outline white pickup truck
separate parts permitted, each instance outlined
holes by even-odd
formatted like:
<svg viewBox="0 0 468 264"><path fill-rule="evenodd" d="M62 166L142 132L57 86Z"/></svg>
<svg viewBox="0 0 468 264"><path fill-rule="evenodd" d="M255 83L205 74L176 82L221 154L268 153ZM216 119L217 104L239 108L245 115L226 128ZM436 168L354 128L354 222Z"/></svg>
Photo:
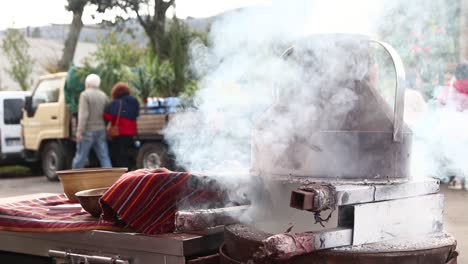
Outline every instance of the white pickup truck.
<svg viewBox="0 0 468 264"><path fill-rule="evenodd" d="M20 122L22 117L22 108L24 107L25 97L29 95L29 92L17 91L0 91L0 165L20 164L24 163L22 156L24 147L23 146L23 139L21 133L21 126Z"/></svg>

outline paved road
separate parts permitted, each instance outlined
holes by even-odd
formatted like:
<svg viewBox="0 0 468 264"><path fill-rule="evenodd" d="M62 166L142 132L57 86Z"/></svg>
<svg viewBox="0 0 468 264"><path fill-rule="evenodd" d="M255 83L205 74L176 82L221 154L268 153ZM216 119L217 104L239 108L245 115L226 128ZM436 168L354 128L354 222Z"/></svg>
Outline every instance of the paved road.
<svg viewBox="0 0 468 264"><path fill-rule="evenodd" d="M468 263L468 191L458 191L448 190L446 186L442 186L442 191L445 195L445 223L447 231L455 235L458 241L458 248L461 253L458 263ZM29 194L41 192L46 192L57 193L62 192L62 188L60 182L50 182L44 177L29 177L23 178L0 179L0 198L11 196Z"/></svg>
<svg viewBox="0 0 468 264"><path fill-rule="evenodd" d="M60 182L49 182L44 175L43 177L38 177L16 178L0 179L0 198L8 197L11 196L45 192L56 193L63 192Z"/></svg>

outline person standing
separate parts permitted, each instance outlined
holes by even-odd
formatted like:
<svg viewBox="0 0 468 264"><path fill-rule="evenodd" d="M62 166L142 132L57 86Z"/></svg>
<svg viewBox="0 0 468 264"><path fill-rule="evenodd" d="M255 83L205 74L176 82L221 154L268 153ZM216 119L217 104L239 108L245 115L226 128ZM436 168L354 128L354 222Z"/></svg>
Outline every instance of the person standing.
<svg viewBox="0 0 468 264"><path fill-rule="evenodd" d="M112 138L110 146L111 152L111 157L113 164L117 167L129 167L128 151L133 145L134 136L137 134L137 127L136 120L139 114L139 104L136 98L130 95L130 90L127 84L119 82L112 87L111 95L113 100L105 110L104 119L110 122L112 126L118 126L118 135Z"/></svg>
<svg viewBox="0 0 468 264"><path fill-rule="evenodd" d="M76 153L72 163L72 168L74 169L83 168L88 158L89 152L92 147L100 163L101 167L108 168L112 167L112 166L109 156L105 126L105 122L103 118L103 114L108 101L107 96L99 89L100 81L100 77L95 74L91 74L86 77L85 84L85 90L80 95L78 113L78 123L76 135L76 140L77 144L76 149Z"/></svg>

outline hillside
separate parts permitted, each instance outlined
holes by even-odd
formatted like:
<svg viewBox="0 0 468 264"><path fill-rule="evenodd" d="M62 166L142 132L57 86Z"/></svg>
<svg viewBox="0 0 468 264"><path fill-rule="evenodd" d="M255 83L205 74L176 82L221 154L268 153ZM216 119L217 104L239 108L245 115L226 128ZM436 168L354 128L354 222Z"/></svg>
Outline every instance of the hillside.
<svg viewBox="0 0 468 264"><path fill-rule="evenodd" d="M35 82L39 76L47 73L43 67L49 63L56 62L61 56L65 40L68 34L69 29L69 25L65 24L52 24L47 26L35 27L31 27L18 29L26 35L31 47L30 52L35 61L32 77ZM136 39L137 43L144 45L147 41L147 37L135 19L126 21L124 25L119 26L117 29L101 25L85 25L81 32L74 60L74 65L81 65L82 59L91 53L96 50L96 44L100 38L104 38L114 30L120 39L124 40ZM193 30L201 32L208 32L210 26L214 20L232 11L228 11L215 16L204 18L188 18L184 20L187 26ZM10 77L5 71L7 67L8 61L0 49L0 90L18 90L19 86ZM6 31L0 31L0 44L2 40ZM131 34L125 33L129 31L133 32ZM167 24L169 27L170 19Z"/></svg>
<svg viewBox="0 0 468 264"><path fill-rule="evenodd" d="M44 68L47 63L56 62L62 53L63 47L63 41L48 39L43 39L27 38L28 41L31 47L29 51L35 62L32 76L33 80L37 80L38 77L47 73ZM12 80L5 70L8 64L8 61L4 54L0 50L0 89L5 90L19 90L20 88L18 84ZM77 47L74 60L75 65L79 65L83 58L96 50L96 44L80 42ZM0 36L0 44L1 42L4 36Z"/></svg>
<svg viewBox="0 0 468 264"><path fill-rule="evenodd" d="M126 40L134 37L139 42L146 42L147 40L143 30L136 20L132 19L115 28L103 25L85 25L81 30L79 42L85 42L96 43L101 38L105 37L113 31L115 31L121 39ZM52 24L46 26L22 28L18 29L30 38L37 38L61 41L65 41L69 31L69 24ZM219 16L222 16L223 14L217 16L205 18L188 18L183 20L190 29L201 32L208 32L210 24ZM0 37L4 35L6 31L0 31ZM167 27L171 24L168 18ZM132 32L131 35L126 32Z"/></svg>

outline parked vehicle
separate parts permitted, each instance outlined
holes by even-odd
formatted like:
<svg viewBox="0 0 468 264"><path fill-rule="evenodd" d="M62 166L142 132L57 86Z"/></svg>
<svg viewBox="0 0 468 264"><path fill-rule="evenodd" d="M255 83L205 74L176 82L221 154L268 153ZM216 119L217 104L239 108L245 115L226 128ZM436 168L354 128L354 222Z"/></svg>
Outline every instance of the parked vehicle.
<svg viewBox="0 0 468 264"><path fill-rule="evenodd" d="M21 135L21 126L20 122L22 115L22 110L26 96L30 93L21 91L1 91L0 94L0 165L18 164L23 163L22 157L23 149L23 141Z"/></svg>
<svg viewBox="0 0 468 264"><path fill-rule="evenodd" d="M27 161L40 161L43 172L49 180L57 180L56 171L71 168L71 164L75 151L75 143L74 138L76 126L76 118L69 110L66 103L65 84L67 73L58 73L41 77L39 81L33 90L32 95L26 98L25 109L22 121L24 140L24 155ZM133 158L135 167L140 168L145 167L149 168L170 167L170 161L162 130L166 125L170 117L169 113L162 113L158 112L151 113L142 113L137 121L138 133L136 140L140 143L136 153L128 153Z"/></svg>

